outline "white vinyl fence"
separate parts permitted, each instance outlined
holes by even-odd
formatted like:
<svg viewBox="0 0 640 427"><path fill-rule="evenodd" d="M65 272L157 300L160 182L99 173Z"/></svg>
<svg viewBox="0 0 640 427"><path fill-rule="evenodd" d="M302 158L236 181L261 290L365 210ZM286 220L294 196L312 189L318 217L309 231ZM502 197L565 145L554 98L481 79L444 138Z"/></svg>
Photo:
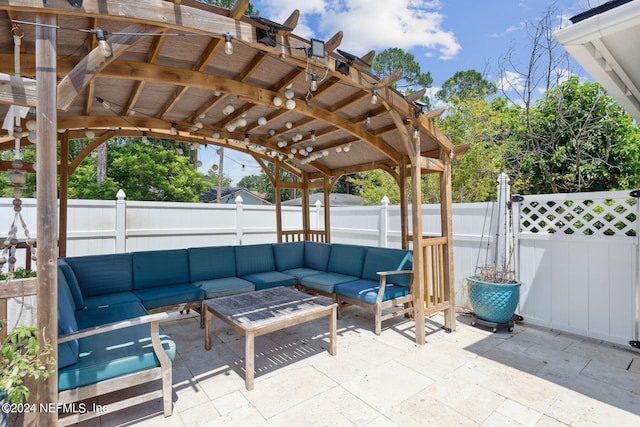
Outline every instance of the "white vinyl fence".
<svg viewBox="0 0 640 427"><path fill-rule="evenodd" d="M515 267L523 284L519 309L526 322L621 344L638 339L637 331L640 296L638 280L638 202L627 192L607 192L536 196L525 196L524 201L513 204L514 227ZM277 241L275 210L273 206L242 205L241 199L234 205L126 201L124 194L119 194L117 201L69 200L67 256L71 256L217 245L243 245ZM497 241L498 225L489 221L498 203L453 204L454 258L454 279L456 286L456 302L459 307L468 308L465 279L490 258ZM384 202L379 206L361 207L332 207L331 212L332 242L391 247L401 247L400 208ZM423 235L440 235L440 210L438 205L424 205L423 210ZM303 228L300 207L285 206L283 210L283 228L290 231ZM0 199L0 235L8 233L13 218L12 199ZM24 199L23 214L33 237L35 233L35 199ZM311 207L311 228L322 229L324 224L322 206Z"/></svg>

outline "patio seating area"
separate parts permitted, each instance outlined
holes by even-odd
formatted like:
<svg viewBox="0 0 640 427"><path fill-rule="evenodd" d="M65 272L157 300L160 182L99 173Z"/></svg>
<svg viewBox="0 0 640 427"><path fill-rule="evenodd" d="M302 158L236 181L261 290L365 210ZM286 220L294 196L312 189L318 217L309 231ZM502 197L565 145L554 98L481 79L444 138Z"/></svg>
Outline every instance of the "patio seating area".
<svg viewBox="0 0 640 427"><path fill-rule="evenodd" d="M365 425L369 426L454 425L637 425L640 421L640 358L636 352L581 337L519 324L513 333L489 331L471 327L467 315L458 312L458 331L449 334L441 328L441 313L427 320L427 343L421 347L414 344L414 322L400 319L389 321L379 337L371 330L372 314L358 307L347 307L338 323L337 356L328 354L328 320L321 319L258 337L255 343L255 389L247 392L244 381L244 338L219 319L213 321L213 348L206 352L198 317L174 314L161 327L176 340L178 352L174 362L173 389L174 412L170 418L163 418L161 400L109 414L109 395L97 402L104 406L105 415L80 425L101 426L286 425L303 421L305 425Z"/></svg>

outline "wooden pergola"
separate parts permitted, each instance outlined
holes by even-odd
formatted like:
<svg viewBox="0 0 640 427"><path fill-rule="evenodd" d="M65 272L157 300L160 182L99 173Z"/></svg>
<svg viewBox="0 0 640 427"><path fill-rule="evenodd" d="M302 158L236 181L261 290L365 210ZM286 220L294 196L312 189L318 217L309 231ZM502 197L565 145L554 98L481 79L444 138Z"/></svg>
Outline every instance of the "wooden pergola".
<svg viewBox="0 0 640 427"><path fill-rule="evenodd" d="M330 242L330 192L341 175L382 168L396 180L401 192L402 246L413 249L416 342L425 343L425 316L444 309L446 329L455 330L451 216L451 161L462 156L468 147L455 145L432 124L442 111L424 111L419 101L425 91L404 96L391 86L402 77L401 71L381 79L367 69L375 52L359 56L340 50L341 31L327 40L308 40L293 34L300 14L296 11L283 23L244 16L249 1L238 0L230 11L191 0L0 0L0 74L0 114L5 117L11 105L31 107L33 111L22 120L21 146L31 145L27 128L35 125L37 150L38 325L48 342L57 343L57 258L66 254L67 179L89 153L115 136L167 138L182 142L213 145L249 154L262 166L278 194L293 187L303 193L303 230L282 230L280 197L276 197L278 241L309 239ZM421 176L427 173L439 174L441 194L441 238L422 237ZM324 232L312 231L309 216L309 189L323 188L325 200ZM39 389L38 402L57 402L57 375L53 375ZM90 138L86 147L76 158L69 159L69 140ZM14 138L0 132L0 150L14 149ZM10 162L1 162L2 171L11 168ZM24 164L25 171L34 172L33 164ZM38 424L49 425L55 421L44 418ZM293 180L281 181L284 172Z"/></svg>

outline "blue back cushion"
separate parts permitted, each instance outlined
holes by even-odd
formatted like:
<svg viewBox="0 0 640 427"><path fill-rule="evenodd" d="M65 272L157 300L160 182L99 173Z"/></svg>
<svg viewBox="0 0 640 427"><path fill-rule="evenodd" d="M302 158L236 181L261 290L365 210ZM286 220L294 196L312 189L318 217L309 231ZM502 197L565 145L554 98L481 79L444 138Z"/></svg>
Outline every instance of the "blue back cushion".
<svg viewBox="0 0 640 427"><path fill-rule="evenodd" d="M210 247L192 248L188 249L189 266L190 274L190 281L193 282L231 277L236 277L236 269L235 252L233 246L222 246L220 247Z"/></svg>
<svg viewBox="0 0 640 427"><path fill-rule="evenodd" d="M189 271L188 254L186 249L178 249L176 250L146 251L133 253L133 267L134 289L143 289L168 285L189 283Z"/></svg>
<svg viewBox="0 0 640 427"><path fill-rule="evenodd" d="M380 248L368 248L362 274L362 278L379 282L379 277L376 273L380 271L405 270L412 270L412 252L407 250ZM390 283L403 286L409 286L410 282L410 274L392 275L387 276L387 283Z"/></svg>
<svg viewBox="0 0 640 427"><path fill-rule="evenodd" d="M290 242L286 243L273 244L273 252L277 271L284 271L297 268L304 268L304 248L305 250L304 242Z"/></svg>
<svg viewBox="0 0 640 427"><path fill-rule="evenodd" d="M331 245L326 243L306 241L304 243L305 247L304 256L304 267L321 271L327 271L327 267L331 249Z"/></svg>
<svg viewBox="0 0 640 427"><path fill-rule="evenodd" d="M238 246L234 247L236 260L236 267L237 275L241 277L245 275L264 272L275 271L275 265L272 246L271 244L261 244L259 245Z"/></svg>
<svg viewBox="0 0 640 427"><path fill-rule="evenodd" d="M337 244L333 244L331 247L331 252L329 258L328 271L341 274L359 277L361 277L365 256L367 251L367 247L361 246Z"/></svg>
<svg viewBox="0 0 640 427"><path fill-rule="evenodd" d="M133 286L131 260L131 254L111 254L107 255L99 255L65 258L65 260L72 268L83 296L88 297L96 296L118 292L124 292L131 291Z"/></svg>
<svg viewBox="0 0 640 427"><path fill-rule="evenodd" d="M72 295L67 283L65 276L62 271L58 267L58 335L62 335L78 331L78 327L75 315L74 304ZM71 365L77 362L79 353L79 348L78 339L58 344L58 367L60 368Z"/></svg>
<svg viewBox="0 0 640 427"><path fill-rule="evenodd" d="M58 259L58 274L64 276L64 278L72 296L74 304L74 310L79 310L85 306L84 300L76 278L75 274L69 264L63 259Z"/></svg>

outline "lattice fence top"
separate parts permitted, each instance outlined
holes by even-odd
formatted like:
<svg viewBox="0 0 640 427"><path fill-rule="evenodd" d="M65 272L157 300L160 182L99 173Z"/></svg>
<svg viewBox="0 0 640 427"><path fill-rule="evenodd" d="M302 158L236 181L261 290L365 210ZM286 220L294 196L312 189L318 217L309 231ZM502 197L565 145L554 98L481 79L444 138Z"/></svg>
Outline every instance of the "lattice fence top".
<svg viewBox="0 0 640 427"><path fill-rule="evenodd" d="M522 202L520 211L521 215L520 227L522 233L545 234L593 235L602 236L636 236L637 223L638 199L632 198L600 199L580 199L578 193L575 199L564 198L556 200L526 200Z"/></svg>

